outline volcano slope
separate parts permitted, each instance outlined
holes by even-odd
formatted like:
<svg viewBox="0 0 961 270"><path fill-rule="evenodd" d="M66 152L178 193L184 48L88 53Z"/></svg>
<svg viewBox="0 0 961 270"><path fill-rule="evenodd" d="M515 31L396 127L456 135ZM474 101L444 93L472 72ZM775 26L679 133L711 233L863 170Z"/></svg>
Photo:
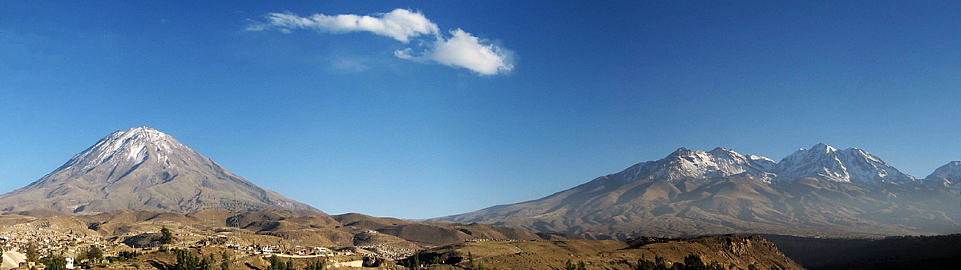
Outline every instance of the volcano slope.
<svg viewBox="0 0 961 270"><path fill-rule="evenodd" d="M123 131L117 131L105 137L89 148L73 157L54 171L25 187L0 195L0 211L15 212L36 209L45 209L68 213L80 213L91 214L121 210L137 210L175 212L183 214L210 209L218 209L236 212L266 210L287 210L305 213L322 213L317 209L258 186L234 174L168 135L154 129L142 126Z"/></svg>

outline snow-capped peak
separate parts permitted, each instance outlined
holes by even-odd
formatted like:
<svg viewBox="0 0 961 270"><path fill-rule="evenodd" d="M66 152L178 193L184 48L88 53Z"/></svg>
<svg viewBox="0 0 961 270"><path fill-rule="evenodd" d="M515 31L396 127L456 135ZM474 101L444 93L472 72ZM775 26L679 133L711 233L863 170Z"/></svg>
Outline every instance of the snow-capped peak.
<svg viewBox="0 0 961 270"><path fill-rule="evenodd" d="M109 161L120 162L132 162L138 164L147 160L153 152L156 157L156 162L167 163L169 153L182 149L189 152L193 151L163 132L145 126L141 126L125 130L120 130L112 133L99 141L93 146L71 158L64 166L81 166L85 169L90 168Z"/></svg>
<svg viewBox="0 0 961 270"><path fill-rule="evenodd" d="M839 150L822 142L811 147L810 151L812 151L825 154L838 151Z"/></svg>
<svg viewBox="0 0 961 270"><path fill-rule="evenodd" d="M927 181L931 181L941 179L946 182L950 184L954 184L961 183L961 161L952 161L947 164L942 166L938 168L931 174L924 179Z"/></svg>
<svg viewBox="0 0 961 270"><path fill-rule="evenodd" d="M917 179L901 172L878 157L858 148L851 148L840 150L824 143L819 143L807 149L802 148L778 162L766 157L749 154L743 155L732 150L719 147L707 152L680 148L663 159L639 163L619 173L617 179L627 182L643 179L653 179L671 181L690 178L702 179L744 174L769 183L776 179L780 182L788 182L807 177L831 181L870 185L885 183L899 184L916 183ZM943 166L930 176L929 180L961 184L961 162L956 161Z"/></svg>
<svg viewBox="0 0 961 270"><path fill-rule="evenodd" d="M807 150L801 149L786 157L776 165L775 171L780 181L790 181L804 177L813 177L842 182L852 182L868 184L874 184L886 182L893 183L904 183L916 181L913 177L902 173L895 168L887 164L879 158L861 149L851 148L840 150L823 143L819 143Z"/></svg>
<svg viewBox="0 0 961 270"><path fill-rule="evenodd" d="M773 166L774 162L767 158L751 155L755 158L749 158L734 151L723 148L716 148L708 152L700 151L694 151L684 148L680 148L664 158L653 162L646 162L638 164L626 170L625 181L631 181L642 179L664 179L670 181L688 178L704 178L723 177L745 173L756 178L766 181L773 179L773 175L764 169Z"/></svg>

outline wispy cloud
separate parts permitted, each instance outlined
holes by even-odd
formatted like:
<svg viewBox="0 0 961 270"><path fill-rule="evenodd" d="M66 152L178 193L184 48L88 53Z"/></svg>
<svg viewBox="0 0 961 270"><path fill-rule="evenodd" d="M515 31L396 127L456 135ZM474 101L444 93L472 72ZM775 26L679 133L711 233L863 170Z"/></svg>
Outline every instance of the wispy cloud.
<svg viewBox="0 0 961 270"><path fill-rule="evenodd" d="M465 68L482 75L492 75L510 72L513 68L510 51L490 43L458 28L449 32L449 38L439 31L439 27L420 13L405 9L396 9L390 12L363 16L351 14L330 15L316 14L304 17L291 13L270 13L264 16L266 21L248 20L247 31L262 31L273 29L289 34L298 29L307 29L325 33L337 34L352 32L367 32L388 37L407 44L414 39L423 38L419 49L410 48L395 51L394 55L399 58L420 62L434 62L448 66Z"/></svg>

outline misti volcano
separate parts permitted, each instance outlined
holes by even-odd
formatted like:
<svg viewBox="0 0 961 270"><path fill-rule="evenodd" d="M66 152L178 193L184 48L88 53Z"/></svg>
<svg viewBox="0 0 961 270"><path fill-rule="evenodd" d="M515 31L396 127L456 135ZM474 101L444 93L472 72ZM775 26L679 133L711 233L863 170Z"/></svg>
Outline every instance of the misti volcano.
<svg viewBox="0 0 961 270"><path fill-rule="evenodd" d="M226 170L218 164L179 142L170 136L154 129L142 126L110 134L91 147L73 157L59 168L25 187L0 196L0 211L18 211L36 209L48 209L71 213L89 213L106 212L126 209L185 213L208 209L221 209L235 212L257 210L282 209L320 213L316 208L287 198L277 193L260 187Z"/></svg>

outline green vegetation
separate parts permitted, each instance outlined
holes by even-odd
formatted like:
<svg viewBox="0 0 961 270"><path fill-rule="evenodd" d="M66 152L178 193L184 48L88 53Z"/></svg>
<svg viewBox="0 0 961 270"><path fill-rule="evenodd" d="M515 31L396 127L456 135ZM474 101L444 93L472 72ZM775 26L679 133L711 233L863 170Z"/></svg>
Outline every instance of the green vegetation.
<svg viewBox="0 0 961 270"><path fill-rule="evenodd" d="M39 257L39 253L34 242L29 242L26 248L25 254L27 261L32 262L36 262Z"/></svg>
<svg viewBox="0 0 961 270"><path fill-rule="evenodd" d="M174 239L172 233L169 229L164 226L162 226L161 233L161 244L172 244Z"/></svg>
<svg viewBox="0 0 961 270"><path fill-rule="evenodd" d="M570 259L568 259L568 260L565 264L565 270L586 270L586 265L583 261L579 261L576 265L572 263Z"/></svg>
<svg viewBox="0 0 961 270"><path fill-rule="evenodd" d="M638 260L637 264L634 269L637 270L666 270L670 268L667 266L665 258L659 256L655 256L655 261L646 260L646 258L642 258Z"/></svg>
<svg viewBox="0 0 961 270"><path fill-rule="evenodd" d="M177 256L177 263L169 270L212 270L213 262L213 256L204 257L201 255L196 254L192 251L185 249L173 249Z"/></svg>
<svg viewBox="0 0 961 270"><path fill-rule="evenodd" d="M215 263L213 254L208 254L208 256L203 258L201 261L200 268L202 270L213 270L214 263Z"/></svg>
<svg viewBox="0 0 961 270"><path fill-rule="evenodd" d="M119 251L116 257L112 257L111 261L118 261L123 262L141 255L141 253L134 251Z"/></svg>
<svg viewBox="0 0 961 270"><path fill-rule="evenodd" d="M699 255L694 254L690 254L684 258L684 264L686 268L686 269L697 270L706 270L706 266L703 262Z"/></svg>
<svg viewBox="0 0 961 270"><path fill-rule="evenodd" d="M287 264L278 257L276 255L272 255L269 259L270 266L269 266L264 270L286 270L287 268Z"/></svg>
<svg viewBox="0 0 961 270"><path fill-rule="evenodd" d="M220 266L221 270L229 270L230 262L230 260L229 255L227 251L223 251L222 254L221 258L221 262Z"/></svg>
<svg viewBox="0 0 961 270"><path fill-rule="evenodd" d="M44 257L39 259L38 262L44 265L46 270L67 270L66 265L66 259L62 256L56 256L51 253Z"/></svg>
<svg viewBox="0 0 961 270"><path fill-rule="evenodd" d="M270 264L265 270L300 270L295 267L293 262L291 258L286 262L285 262L275 255L272 255L268 260ZM316 260L307 262L303 269L304 270L322 270L326 268L327 264L326 260ZM221 266L222 270L225 270L230 265L222 263ZM228 256L225 251L223 254L224 261L227 261Z"/></svg>
<svg viewBox="0 0 961 270"><path fill-rule="evenodd" d="M726 270L718 261L713 261L709 264L705 264L699 255L695 254L690 254L685 257L682 265L677 265L683 270ZM668 266L664 257L656 256L654 261L651 261L644 258L639 259L636 265L633 269L636 270L662 270L673 269L672 266ZM734 269L736 268L733 264L728 266L728 269Z"/></svg>
<svg viewBox="0 0 961 270"><path fill-rule="evenodd" d="M700 256L695 254L689 254L684 260L685 269L692 270L724 270L724 268L718 261L713 261L709 264L705 264L702 260Z"/></svg>
<svg viewBox="0 0 961 270"><path fill-rule="evenodd" d="M327 264L326 260L315 260L317 261L313 261L307 262L307 263L304 268L304 270L323 270L326 268L326 264Z"/></svg>
<svg viewBox="0 0 961 270"><path fill-rule="evenodd" d="M90 245L87 249L83 250L78 256L77 259L78 261L87 260L93 263L99 263L103 256L103 252L98 246L94 245Z"/></svg>

